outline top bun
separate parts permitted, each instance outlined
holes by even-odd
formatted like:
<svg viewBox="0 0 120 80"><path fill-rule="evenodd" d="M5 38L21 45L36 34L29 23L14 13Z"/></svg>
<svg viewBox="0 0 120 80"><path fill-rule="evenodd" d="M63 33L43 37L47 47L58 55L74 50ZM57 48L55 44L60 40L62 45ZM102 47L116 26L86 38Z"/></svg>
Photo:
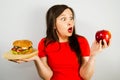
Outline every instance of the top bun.
<svg viewBox="0 0 120 80"><path fill-rule="evenodd" d="M13 42L14 47L15 46L22 47L31 47L33 43L29 40L17 40Z"/></svg>

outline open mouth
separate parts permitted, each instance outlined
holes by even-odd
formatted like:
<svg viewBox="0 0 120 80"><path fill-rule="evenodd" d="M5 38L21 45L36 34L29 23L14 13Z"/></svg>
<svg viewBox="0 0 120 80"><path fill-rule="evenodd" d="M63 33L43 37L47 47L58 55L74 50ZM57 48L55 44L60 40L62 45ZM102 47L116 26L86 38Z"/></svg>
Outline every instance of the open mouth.
<svg viewBox="0 0 120 80"><path fill-rule="evenodd" d="M71 33L72 33L73 29L71 26L69 29L68 27L68 32Z"/></svg>

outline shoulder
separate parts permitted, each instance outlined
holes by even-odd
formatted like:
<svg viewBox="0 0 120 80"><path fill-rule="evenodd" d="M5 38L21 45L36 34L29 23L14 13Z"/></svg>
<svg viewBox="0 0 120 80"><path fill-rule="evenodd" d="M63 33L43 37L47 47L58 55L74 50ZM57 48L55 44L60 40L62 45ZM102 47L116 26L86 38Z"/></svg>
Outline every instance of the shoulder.
<svg viewBox="0 0 120 80"><path fill-rule="evenodd" d="M82 56L89 56L90 54L90 48L89 43L86 37L79 35L77 35L77 38L79 43Z"/></svg>
<svg viewBox="0 0 120 80"><path fill-rule="evenodd" d="M46 38L42 37L44 38L41 38L40 42L44 42Z"/></svg>
<svg viewBox="0 0 120 80"><path fill-rule="evenodd" d="M89 43L86 37L79 35L77 35L78 42L81 47L84 47L82 46L87 47L88 46L89 48Z"/></svg>
<svg viewBox="0 0 120 80"><path fill-rule="evenodd" d="M78 40L78 42L81 42L79 43L84 42L88 42L87 38L84 36L80 35L76 35L76 36Z"/></svg>
<svg viewBox="0 0 120 80"><path fill-rule="evenodd" d="M41 38L43 39L40 39L38 43L38 47L43 47L44 46L45 38Z"/></svg>
<svg viewBox="0 0 120 80"><path fill-rule="evenodd" d="M44 42L46 38L42 38L39 40L39 44L44 43Z"/></svg>
<svg viewBox="0 0 120 80"><path fill-rule="evenodd" d="M46 38L42 38L39 43L38 46L39 47L44 47L44 49L54 48L56 48L54 47L59 45L58 42L47 40Z"/></svg>

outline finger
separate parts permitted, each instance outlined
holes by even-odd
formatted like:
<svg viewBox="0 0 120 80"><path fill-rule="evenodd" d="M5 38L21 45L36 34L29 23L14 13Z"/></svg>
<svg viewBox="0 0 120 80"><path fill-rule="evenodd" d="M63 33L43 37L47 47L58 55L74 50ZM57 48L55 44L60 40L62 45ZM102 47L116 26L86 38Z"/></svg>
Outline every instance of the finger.
<svg viewBox="0 0 120 80"><path fill-rule="evenodd" d="M104 42L103 48L104 48L108 47L107 43L105 39L103 39L103 44Z"/></svg>
<svg viewBox="0 0 120 80"><path fill-rule="evenodd" d="M19 64L24 62L25 61L17 60L19 61L15 61L18 63L19 63Z"/></svg>
<svg viewBox="0 0 120 80"><path fill-rule="evenodd" d="M101 44L103 43L101 39L99 42L99 52L102 52L103 45Z"/></svg>
<svg viewBox="0 0 120 80"><path fill-rule="evenodd" d="M100 40L99 43L99 47L102 48L102 40Z"/></svg>
<svg viewBox="0 0 120 80"><path fill-rule="evenodd" d="M94 40L94 43L98 44L100 43L96 40Z"/></svg>
<svg viewBox="0 0 120 80"><path fill-rule="evenodd" d="M21 59L21 61L28 62L30 60L28 59Z"/></svg>
<svg viewBox="0 0 120 80"><path fill-rule="evenodd" d="M10 59L7 61L16 62L17 60L16 59L14 60Z"/></svg>
<svg viewBox="0 0 120 80"><path fill-rule="evenodd" d="M111 38L108 43L108 46L110 46L111 40Z"/></svg>

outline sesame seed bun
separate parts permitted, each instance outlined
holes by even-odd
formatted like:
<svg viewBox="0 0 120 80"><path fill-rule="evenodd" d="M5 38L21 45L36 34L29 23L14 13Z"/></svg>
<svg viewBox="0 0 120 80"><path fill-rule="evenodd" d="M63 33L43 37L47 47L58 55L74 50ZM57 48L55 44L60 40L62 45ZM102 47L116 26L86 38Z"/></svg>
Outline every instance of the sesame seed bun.
<svg viewBox="0 0 120 80"><path fill-rule="evenodd" d="M13 42L14 47L15 46L22 47L26 47L27 48L32 46L34 44L29 40L17 40Z"/></svg>

